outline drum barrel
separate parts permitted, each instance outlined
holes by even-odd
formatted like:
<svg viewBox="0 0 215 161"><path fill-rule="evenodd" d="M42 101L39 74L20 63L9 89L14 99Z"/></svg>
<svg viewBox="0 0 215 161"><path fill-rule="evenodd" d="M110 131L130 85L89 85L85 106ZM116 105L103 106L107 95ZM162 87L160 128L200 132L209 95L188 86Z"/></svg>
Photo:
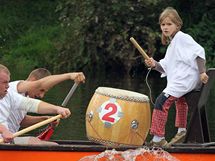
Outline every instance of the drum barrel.
<svg viewBox="0 0 215 161"><path fill-rule="evenodd" d="M86 127L87 137L91 140L103 144L107 146L120 146L129 145L140 146L144 143L149 131L151 119L151 114L149 100L147 96L139 93L126 90L106 87L100 87L96 89L96 90L89 103L86 113Z"/></svg>

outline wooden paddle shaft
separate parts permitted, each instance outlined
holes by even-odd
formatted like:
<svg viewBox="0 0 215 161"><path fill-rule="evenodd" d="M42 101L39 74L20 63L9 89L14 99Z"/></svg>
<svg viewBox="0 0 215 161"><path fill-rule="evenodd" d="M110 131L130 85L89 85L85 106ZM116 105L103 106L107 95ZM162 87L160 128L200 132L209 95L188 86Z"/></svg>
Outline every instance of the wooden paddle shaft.
<svg viewBox="0 0 215 161"><path fill-rule="evenodd" d="M59 115L54 116L48 119L33 125L19 131L13 134L13 138L17 137L18 136L22 135L26 133L42 126L52 122L56 120L61 118L63 116L59 114ZM4 140L2 139L0 139L0 143L3 143Z"/></svg>
<svg viewBox="0 0 215 161"><path fill-rule="evenodd" d="M35 129L47 124L52 122L58 119L62 118L62 115L58 114L60 115L57 115L45 120L31 126L17 132L13 134L13 137L16 137L24 134Z"/></svg>
<svg viewBox="0 0 215 161"><path fill-rule="evenodd" d="M145 59L149 59L149 57L141 47L133 37L131 37L130 40L133 44L135 46Z"/></svg>

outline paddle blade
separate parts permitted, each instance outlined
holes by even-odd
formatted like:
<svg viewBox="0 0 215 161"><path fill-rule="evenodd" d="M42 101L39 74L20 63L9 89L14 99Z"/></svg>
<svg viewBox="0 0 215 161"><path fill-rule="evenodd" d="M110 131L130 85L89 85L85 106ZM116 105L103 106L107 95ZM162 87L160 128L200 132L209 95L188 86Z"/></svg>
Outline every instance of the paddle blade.
<svg viewBox="0 0 215 161"><path fill-rule="evenodd" d="M58 125L59 122L57 121L53 121L55 122L50 123L46 129L37 136L39 139L47 141L50 140L50 139L54 132L54 128Z"/></svg>
<svg viewBox="0 0 215 161"><path fill-rule="evenodd" d="M52 128L47 128L46 130L37 136L40 140L45 140L46 141L50 140L51 136L53 135L54 129Z"/></svg>

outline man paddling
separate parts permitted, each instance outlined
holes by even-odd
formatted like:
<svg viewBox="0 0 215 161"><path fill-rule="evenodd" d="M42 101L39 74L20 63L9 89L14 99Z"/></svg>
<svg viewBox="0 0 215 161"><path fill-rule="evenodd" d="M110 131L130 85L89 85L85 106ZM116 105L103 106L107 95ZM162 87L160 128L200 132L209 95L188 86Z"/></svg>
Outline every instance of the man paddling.
<svg viewBox="0 0 215 161"><path fill-rule="evenodd" d="M85 81L85 77L83 73L81 72L63 73L65 74L51 75L51 74L47 69L43 68L39 68L34 70L33 70L25 81L23 80L14 81L9 83L9 90L12 90L27 97L36 98L42 99L45 95L45 94L49 89L63 81L68 80L73 80L78 83L84 82ZM8 121L9 125L9 130L14 133L18 131L20 127L20 125L23 127L27 127L39 122L40 122L48 118L48 116L33 116L27 115L27 111L23 110L16 110L12 111L12 114Z"/></svg>
<svg viewBox="0 0 215 161"><path fill-rule="evenodd" d="M29 137L23 141L22 137L13 138L13 133L9 131L8 126L8 118L11 117L11 111L19 109L20 110L25 110L29 112L32 112L42 114L61 114L62 118L66 118L70 116L70 114L71 114L69 109L58 106L44 102L39 100L26 97L23 96L11 90L8 90L9 86L10 77L10 73L7 67L3 65L0 64L0 133L2 138L3 138L6 143L10 142L14 139L15 143L19 143L20 140L25 143L28 144L48 144L50 143L45 141L41 141L37 138L33 137Z"/></svg>

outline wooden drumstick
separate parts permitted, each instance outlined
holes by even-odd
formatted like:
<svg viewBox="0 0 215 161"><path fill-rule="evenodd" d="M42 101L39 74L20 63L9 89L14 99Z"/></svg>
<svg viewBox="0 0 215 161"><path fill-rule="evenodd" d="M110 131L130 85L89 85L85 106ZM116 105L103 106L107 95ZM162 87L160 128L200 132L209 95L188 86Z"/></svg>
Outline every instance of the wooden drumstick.
<svg viewBox="0 0 215 161"><path fill-rule="evenodd" d="M133 44L135 46L145 59L149 59L149 57L141 47L133 37L131 37L130 40Z"/></svg>

